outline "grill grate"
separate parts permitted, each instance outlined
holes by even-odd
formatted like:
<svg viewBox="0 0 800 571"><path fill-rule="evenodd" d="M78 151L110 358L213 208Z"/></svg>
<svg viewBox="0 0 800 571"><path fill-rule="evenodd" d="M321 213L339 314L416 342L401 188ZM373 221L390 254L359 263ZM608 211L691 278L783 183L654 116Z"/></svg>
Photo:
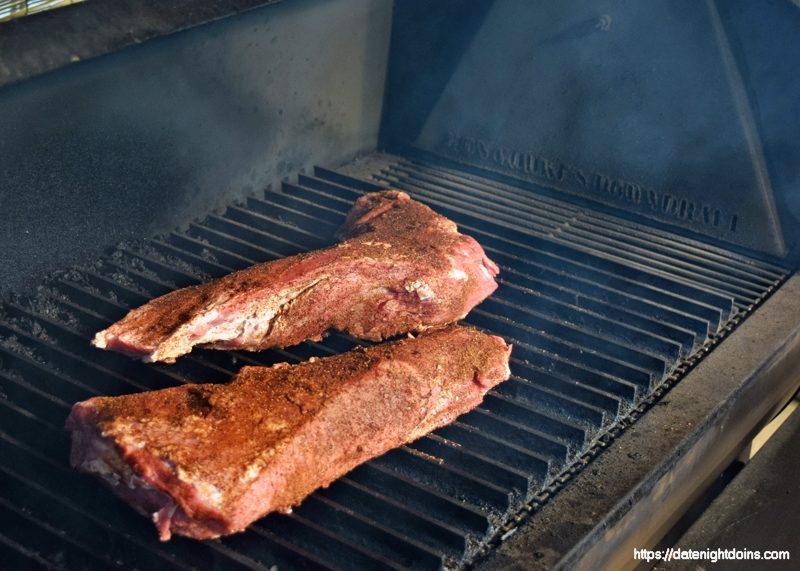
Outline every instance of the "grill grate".
<svg viewBox="0 0 800 571"><path fill-rule="evenodd" d="M32 296L9 299L0 313L0 557L5 561L56 568L195 569L268 569L274 565L291 568L427 569L467 562L523 505L554 480L623 416L650 394L687 357L697 353L720 328L764 300L787 276L785 268L580 206L546 194L429 162L382 156L370 182L322 167L264 195L190 225L186 231L120 247L111 255L91 265L58 274ZM92 334L154 296L267 260L327 245L357 195L384 186L400 188L457 222L463 231L476 237L501 268L501 288L469 316L468 322L501 335L514 344L511 379L490 393L482 406L431 435L366 464L308 499L289 516L269 516L239 535L203 543L178 538L160 545L150 524L89 479L68 468L68 436L61 427L72 403L99 394L120 394L190 382L225 381L242 365L297 361L350 349L356 342L341 334L290 349L256 354L198 351L171 366L149 366L88 346Z"/></svg>

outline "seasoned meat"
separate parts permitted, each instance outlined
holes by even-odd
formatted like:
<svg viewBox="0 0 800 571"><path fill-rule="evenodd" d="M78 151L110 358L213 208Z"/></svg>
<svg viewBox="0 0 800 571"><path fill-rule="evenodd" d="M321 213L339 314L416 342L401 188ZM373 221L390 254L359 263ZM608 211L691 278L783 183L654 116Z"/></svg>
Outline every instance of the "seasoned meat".
<svg viewBox="0 0 800 571"><path fill-rule="evenodd" d="M75 405L66 423L72 434L71 464L76 468L99 476L121 497L154 520L163 541L175 533L203 540L241 531L253 521L272 511L287 512L316 489L327 485L356 466L391 449L418 438L477 406L490 388L509 377L508 361L511 348L501 339L464 326L454 325L405 339L295 365L279 364L272 367L245 367L229 384L190 385L118 397L97 397Z"/></svg>
<svg viewBox="0 0 800 571"><path fill-rule="evenodd" d="M309 339L319 339L328 330L335 329L365 340L381 340L404 332L415 332L457 321L496 289L497 266L487 258L477 241L457 232L456 225L400 191L387 191L362 195L356 202L339 234L345 239L333 247L260 264L202 285L181 289L150 301L94 337L96 347L119 351L151 361L171 362L196 347L255 350L290 346Z"/></svg>

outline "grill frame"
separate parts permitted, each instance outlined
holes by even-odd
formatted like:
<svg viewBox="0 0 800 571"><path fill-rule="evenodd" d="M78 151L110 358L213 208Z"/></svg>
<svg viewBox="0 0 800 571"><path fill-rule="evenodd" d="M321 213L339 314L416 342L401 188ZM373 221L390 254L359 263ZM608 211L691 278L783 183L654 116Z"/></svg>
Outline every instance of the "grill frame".
<svg viewBox="0 0 800 571"><path fill-rule="evenodd" d="M492 538L497 539L512 530L507 524L543 502L546 482L556 490L610 442L613 419L631 418L653 402L653 391L672 372L673 383L688 370L689 361L676 368L655 351L669 351L672 359L695 348L705 353L721 334L699 343L676 353L676 343L651 334L651 345L634 352L617 338L593 354L585 354L586 344L600 336L553 320L565 301L551 300L550 309L527 314L547 331L513 321L520 305L502 296L508 282L489 307L511 311L505 318L479 307L468 320L502 334L530 335L527 345L516 338L517 352L540 361L530 369L516 356L513 367L534 371L539 385L517 375L490 397L484 408L433 436L390 453L307 500L316 512L347 519L350 533L332 533L327 525L307 518L303 507L290 517L272 517L266 528L260 522L247 534L204 544L202 558L181 539L177 551L155 547L142 535L131 536L143 551L126 554L147 564L173 565L177 554L195 562L224 558L244 568L269 567L255 561L268 543L276 564L330 566L386 567L456 565L472 560ZM236 369L236 362L251 364L296 360L351 348L353 341L335 333L323 344L310 343L298 349L272 352L269 357L204 352L182 360L178 365L149 367L102 352L85 355L89 333L156 295L211 275L192 271L188 263L213 273L225 273L251 263L325 245L318 235L297 223L303 221L332 234L336 212L340 219L359 192L378 189L380 180L411 192L420 188L396 175L400 167L411 170L421 163L384 155L357 163L374 171L376 182L346 175L354 166L335 171L321 168L284 185L283 192L272 192L190 225L185 233L172 233L141 244L123 245L110 256L86 269L62 273L46 284L38 300L11 299L5 306L0 335L34 347L61 370L46 372L52 387L70 386L70 399L89 397L98 392L158 388L188 379L225 381ZM517 253L503 254L495 245L509 242L520 252L534 251L553 262L543 269L555 273L553 263L572 264L572 274L602 276L610 282L629 284L616 295L636 298L636 291L680 304L711 319L714 334L733 308L750 311L779 286L789 271L777 276L756 300L743 297L731 303L714 291L716 283L701 289L688 283L684 273L679 281L667 280L663 265L656 273L642 271L644 259L625 265L617 254L598 256L591 265L577 263L568 256L586 251L586 245L569 243L569 223L589 223L579 217L584 208L521 189L511 193L501 182L462 173L468 185L491 185L500 197L533 198L548 206L544 219L566 212L548 232L491 219L483 210L467 211L471 224L459 225L485 245L490 258L502 254L516 269L538 265ZM414 537L339 502L353 495L402 509L409 531L426 524L431 536ZM480 430L495 424L507 434L520 434L553 453L548 457L496 437L494 455L466 448L456 441L486 439ZM61 398L53 399L30 382L6 376L3 380L34 406L54 412L72 403ZM470 196L455 200L425 189L419 194L437 210L461 223ZM447 481L468 501L461 504L441 489L423 487L408 474L397 470L398 465L417 467L417 475ZM571 370L592 380L568 391L565 367L549 372L544 365L549 354L535 343L554 350ZM3 354L6 365L45 376L41 362L7 347ZM49 455L36 460L63 470L64 433L45 448ZM71 378L71 372L90 370L110 380L98 389ZM582 327L601 327L608 318L576 306L571 313L583 317ZM600 214L610 227L617 223L664 240L666 233ZM721 249L683 238L684 249L693 256L695 248L720 255ZM77 506L77 511L113 538L121 534ZM42 303L50 289L72 301L59 300L60 310ZM25 422L37 422L7 398L2 404ZM89 538L70 540L78 563ZM36 497L48 491L25 489L24 478L16 478L17 486ZM86 493L97 484L83 476L78 487ZM388 555L395 540L405 545L394 560ZM63 314L80 313L81 332ZM59 330L60 346L50 346L47 336ZM442 455L446 461L434 470L430 454ZM752 261L768 273L776 271L773 263ZM98 288L112 287L116 295L97 297ZM307 214L330 211L329 219L315 219ZM6 548L16 540L0 533L0 541ZM634 292L634 277L650 280ZM406 490L395 497L383 498L393 488ZM377 493L368 487L378 480L385 484ZM539 432L524 424L537 417ZM0 428L5 445L14 437ZM509 499L508 488L525 488ZM427 501L442 509L432 516ZM106 516L117 512L104 500ZM411 503L411 490L425 498ZM502 226L506 233L492 234L487 231ZM165 266L162 256L179 256ZM26 521L22 508L13 513ZM561 463L552 461L565 450ZM624 362L636 354L637 363ZM534 290L519 290L532 297ZM100 564L115 564L114 557ZM384 551L372 549L376 541ZM61 429L50 421L50 430Z"/></svg>

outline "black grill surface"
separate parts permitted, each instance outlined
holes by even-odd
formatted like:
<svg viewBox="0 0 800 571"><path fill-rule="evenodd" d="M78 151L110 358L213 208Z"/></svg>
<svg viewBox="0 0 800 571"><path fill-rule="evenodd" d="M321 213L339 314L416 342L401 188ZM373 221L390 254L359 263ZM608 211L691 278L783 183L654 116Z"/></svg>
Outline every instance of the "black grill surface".
<svg viewBox="0 0 800 571"><path fill-rule="evenodd" d="M688 361L708 350L723 331L765 299L786 277L786 268L591 209L541 191L439 164L383 155L368 180L321 168L191 226L187 230L120 247L101 261L56 275L32 295L10 299L0 312L0 561L11 568L238 569L300 568L423 569L457 566L469 561L487 542L508 530L515 516L572 472L625 416L641 405ZM293 514L265 517L243 534L204 543L179 538L160 544L151 523L114 498L96 480L68 468L69 438L62 425L73 403L97 395L115 395L191 382L226 381L243 365L293 362L350 349L356 342L340 334L287 350L256 353L198 351L171 366L147 365L88 346L93 334L152 297L260 262L328 245L348 209L361 193L389 186L402 189L457 222L462 231L476 237L501 268L501 288L468 316L468 322L502 336L514 345L511 379L490 392L482 406L435 433L368 463L306 500Z"/></svg>

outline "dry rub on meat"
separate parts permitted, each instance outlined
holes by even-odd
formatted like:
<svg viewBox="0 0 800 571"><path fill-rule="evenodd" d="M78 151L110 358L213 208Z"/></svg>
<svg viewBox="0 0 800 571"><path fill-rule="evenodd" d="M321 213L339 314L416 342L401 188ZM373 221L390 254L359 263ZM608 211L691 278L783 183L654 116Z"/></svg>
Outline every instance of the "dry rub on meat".
<svg viewBox="0 0 800 571"><path fill-rule="evenodd" d="M240 531L255 520L272 511L287 512L317 488L325 486L358 465L393 448L416 439L477 406L490 388L508 378L509 347L503 340L468 327L454 325L409 338L295 365L279 364L272 367L246 367L227 385L190 385L118 397L97 397L75 405L66 423L72 433L71 465L100 477L121 497L141 512L151 516L163 541L174 533L203 540Z"/></svg>
<svg viewBox="0 0 800 571"><path fill-rule="evenodd" d="M454 223L400 191L386 191L363 195L356 202L340 232L344 240L333 247L260 264L202 285L178 290L150 301L94 337L93 345L154 361L172 362L195 347L256 350L290 346L309 339L319 340L327 330L336 329L366 340L381 340L404 332L417 332L459 320L497 288L494 278L499 270L475 240L458 232Z"/></svg>

